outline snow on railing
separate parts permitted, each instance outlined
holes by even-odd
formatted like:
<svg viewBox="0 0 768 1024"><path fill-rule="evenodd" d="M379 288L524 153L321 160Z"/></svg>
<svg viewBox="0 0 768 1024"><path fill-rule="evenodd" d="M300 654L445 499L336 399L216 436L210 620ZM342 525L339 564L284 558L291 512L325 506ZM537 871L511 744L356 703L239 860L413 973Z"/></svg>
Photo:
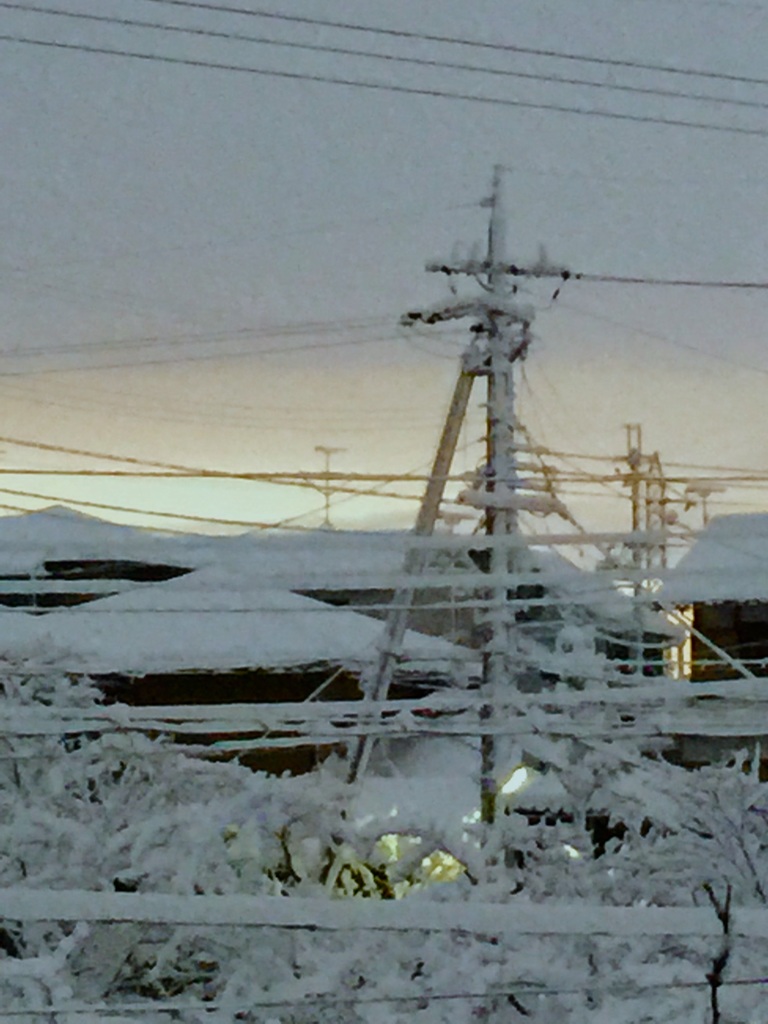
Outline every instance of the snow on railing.
<svg viewBox="0 0 768 1024"><path fill-rule="evenodd" d="M3 917L32 922L68 921L211 926L350 932L360 930L391 931L490 933L515 936L524 935L693 936L700 937L719 936L722 928L709 907L673 906L597 906L589 901L536 903L514 902L507 903L461 902L459 922L455 902L430 902L428 917L420 901L343 900L331 901L323 898L237 895L174 895L155 893L114 893L85 890L34 890L16 887L2 890ZM768 909L741 909L733 915L732 934L749 938L768 939Z"/></svg>

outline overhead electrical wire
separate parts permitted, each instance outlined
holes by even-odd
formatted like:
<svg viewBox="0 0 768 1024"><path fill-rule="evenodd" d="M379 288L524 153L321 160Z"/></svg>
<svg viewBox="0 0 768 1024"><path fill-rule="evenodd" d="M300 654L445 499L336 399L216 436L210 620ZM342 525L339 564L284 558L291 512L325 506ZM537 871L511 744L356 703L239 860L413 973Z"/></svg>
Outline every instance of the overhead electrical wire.
<svg viewBox="0 0 768 1024"><path fill-rule="evenodd" d="M157 517L201 523L261 529L288 528L289 519L274 523L246 520L226 519L209 516L201 516L185 513L168 512L101 502L10 488L0 485L0 493L39 500L59 502L64 504L110 511L115 511L151 517ZM289 527L297 530L301 527Z"/></svg>
<svg viewBox="0 0 768 1024"><path fill-rule="evenodd" d="M419 204L407 213L402 211L398 214L387 213L363 218L356 217L313 224L302 228L291 228L279 227L274 224L255 224L250 232L221 236L218 240L190 243L178 243L173 245L130 248L109 252L108 257L110 262L128 260L142 260L149 256L205 250L242 247L276 237L282 238L349 230L362 226L381 223L408 222L434 216L434 212L449 212L476 207L475 201L438 206L432 209L425 209L424 204ZM60 260L28 266L14 266L0 271L0 277L11 274L43 272L78 266L103 263L107 255L92 257Z"/></svg>
<svg viewBox="0 0 768 1024"><path fill-rule="evenodd" d="M223 249L245 246L276 237L283 238L350 230L357 227L382 223L405 222L409 223L433 216L437 212L446 213L478 207L477 201L435 206L431 209L421 202L411 208L398 206L399 213L390 212L364 218L356 217L313 224L300 228L275 227L274 222L263 231L263 225L255 224L252 231L231 236L219 236L217 240L209 240L192 244L177 243L173 245L123 249L85 258L67 259L26 266L15 266L0 269L0 280L11 275L43 273L72 267L128 260L139 260L168 253ZM763 179L739 178L740 182Z"/></svg>
<svg viewBox="0 0 768 1024"><path fill-rule="evenodd" d="M718 279L712 280L689 278L666 278L647 276L629 276L575 272L568 274L568 278L588 282L639 285L661 287L701 288L712 289L755 290L768 290L768 281L733 281Z"/></svg>
<svg viewBox="0 0 768 1024"><path fill-rule="evenodd" d="M649 4L680 6L690 9L702 8L702 7L720 10L724 12L729 11L736 11L749 14L761 12L768 12L768 7L749 2L745 3L738 0L625 0L625 2L640 4Z"/></svg>
<svg viewBox="0 0 768 1024"><path fill-rule="evenodd" d="M106 470L15 467L0 467L0 478L22 476L179 480L219 479L229 481L269 484L277 486L319 489L330 485L334 492L347 492L357 496L366 496L375 492L348 488L345 484L377 483L382 486L398 483L424 484L429 478L407 474L345 473L332 474L329 479L322 471L234 472L219 470L214 471ZM596 492L576 489L591 484L607 487L625 483L625 479L609 475L586 474L576 475L549 465L547 470L554 475L558 487L567 489L572 496L627 498L621 491ZM708 483L714 479L736 490L765 490L768 486L768 478L758 472L752 475L736 476L721 475L717 477L679 476L664 475L667 484L681 486L685 484ZM411 500L420 496L412 494L395 494L376 490L375 494L388 498L400 498ZM464 483L463 475L454 475L446 479L454 483ZM538 474L539 470L531 469L529 473ZM665 466L675 465L665 462Z"/></svg>
<svg viewBox="0 0 768 1024"><path fill-rule="evenodd" d="M342 505L354 500L361 495L347 495L336 500L331 497L327 504L320 508L296 515L287 520L282 520L285 522L293 523L310 515L321 514L327 514L328 511L335 511L338 506ZM432 464L431 460L419 464L405 474L407 476L430 470ZM380 491L394 481L390 479L371 489L373 491ZM376 495L368 494L364 496L374 496Z"/></svg>
<svg viewBox="0 0 768 1024"><path fill-rule="evenodd" d="M290 485L291 481L281 473L242 473L214 470L109 453L32 441L7 436L0 438L0 443L37 450L75 455L101 460L153 468L140 473L78 470L18 470L18 474L92 476L157 476L166 479L221 479ZM336 502L332 502L333 507L359 497L374 497L389 484L406 480L412 477L412 473L387 474L377 487L365 492L357 490ZM607 478L586 472L583 483L595 483L608 488L607 496L620 500L625 496L612 490L611 486L623 482L613 477ZM619 461L621 457L601 456L586 456L581 453L569 453L547 450L549 457L578 459L585 458L613 461ZM735 486L760 485L766 482L759 472L745 471L745 479L729 481ZM21 495L49 500L70 500L51 495L38 495L32 492L17 492ZM352 474L350 479L371 480L378 479L378 475ZM112 509L130 512L153 514L146 510L132 509L107 506ZM290 518L300 519L324 510L314 509ZM314 474L302 472L290 476L309 480ZM726 470L726 467L699 466L705 470ZM675 482L686 483L697 478L675 478ZM10 467L2 471L3 475L13 475L14 469ZM222 525L247 525L226 520ZM569 477L563 483L572 484L578 481ZM262 528L274 527L285 521L279 524L261 524ZM203 517L203 521L214 521L207 517ZM384 492L381 497L389 497Z"/></svg>
<svg viewBox="0 0 768 1024"><path fill-rule="evenodd" d="M650 63L637 60L594 56L559 50L527 47L503 42L491 42L415 31L363 25L356 23L298 15L290 15L262 9L236 7L197 0L143 0L143 2L172 7L194 9L281 21L405 39L410 39L511 53L516 53L576 62L653 71L677 75L708 78L750 84L768 85L768 79L699 69L680 67L676 65Z"/></svg>
<svg viewBox="0 0 768 1024"><path fill-rule="evenodd" d="M29 476L139 479L178 480L191 480L209 479L213 474L217 479L261 483L272 483L278 486L303 486L322 487L330 483L335 491L336 482L412 483L424 484L430 477L404 474L382 474L370 473L331 474L330 480L323 472L298 471L294 474L283 471L273 473L267 472L243 473L222 471L181 473L172 471L150 470L143 471L135 470L55 469L20 467L0 467L0 477ZM460 477L449 477L451 482L462 482Z"/></svg>
<svg viewBox="0 0 768 1024"><path fill-rule="evenodd" d="M248 34L81 12L65 11L51 7L0 0L0 8L84 21L179 34L329 54L337 56L361 57L370 60L437 69L452 70L502 77L566 85L697 102L714 103L756 109L768 109L768 101L751 100L709 95L655 87L624 84L490 67L474 64L391 54L383 54L354 48L315 43L309 43Z"/></svg>
<svg viewBox="0 0 768 1024"><path fill-rule="evenodd" d="M128 347L142 348L158 345L181 345L214 342L220 343L241 338L252 340L310 335L342 333L383 328L396 323L397 316L388 317L352 318L333 321L300 321L256 327L239 327L226 330L207 332L185 332L102 339L91 342L79 342L58 346L31 346L16 350L0 349L0 357L11 358L29 358L33 356L68 354L84 351L92 353L98 349L117 347L122 350Z"/></svg>
<svg viewBox="0 0 768 1024"><path fill-rule="evenodd" d="M665 466L676 468L693 469L713 472L750 474L760 479L768 476L768 469L763 469L739 467L730 467L719 465L669 461L665 460Z"/></svg>
<svg viewBox="0 0 768 1024"><path fill-rule="evenodd" d="M561 305L578 315L614 326L633 334L659 341L692 352L696 355L721 362L743 370L763 375L768 374L768 368L758 366L733 359L733 357L719 353L707 351L696 346L647 329L576 305L568 300L564 300ZM767 286L761 286L761 290Z"/></svg>
<svg viewBox="0 0 768 1024"><path fill-rule="evenodd" d="M107 399L100 400L95 396L88 396L78 401L42 396L29 389L0 385L0 392L10 400L26 406L30 404L39 406L97 413L107 407L113 417L199 426L210 423L232 430L258 430L262 433L318 433L318 419L297 416L297 408L282 410L283 418L274 420L268 408L253 409L250 415L232 415L224 410L217 414L214 408L200 410L196 401L193 409L175 411L160 399L160 408L132 403L120 403ZM436 429L444 420L438 414L417 416L400 413L392 415L380 413L373 407L359 415L352 411L348 416L330 416L322 410L316 411L327 433L360 434L372 433L384 434ZM313 412L311 408L302 405L301 412L305 414ZM379 421L364 418L373 414Z"/></svg>
<svg viewBox="0 0 768 1024"><path fill-rule="evenodd" d="M568 282L576 281L581 282L670 287L741 290L768 290L768 280L738 280L687 278L669 278L646 275L634 276L573 270L564 267L548 266L522 266L515 263L505 263L496 265L495 269L514 278L527 279L553 279ZM471 269L467 269L467 264L429 264L427 269L448 276L486 273L493 269L487 261L473 261L470 265Z"/></svg>
<svg viewBox="0 0 768 1024"><path fill-rule="evenodd" d="M474 103L496 107L543 111L616 121L700 130L759 138L768 138L768 129L690 120L684 118L660 117L554 103L521 100L425 87L408 86L340 76L274 69L189 58L110 47L71 43L16 34L0 33L0 42L103 56L112 56L153 63L209 69L256 76L343 86L371 91L407 95L413 95Z"/></svg>
<svg viewBox="0 0 768 1024"><path fill-rule="evenodd" d="M344 409L323 407L305 403L279 406L266 405L256 399L252 404L226 402L226 410L222 410L220 402L203 400L191 394L186 405L180 406L164 395L148 394L123 389L99 388L96 395L81 396L79 401L51 397L48 385L44 396L37 388L14 384L0 385L0 392L12 401L84 411L108 408L115 415L130 417L139 416L176 423L193 423L213 422L232 427L254 428L275 417L290 418L290 425L272 425L271 430L281 430L298 427L317 429L318 420L330 429L355 427L363 432L372 430L431 429L444 420L438 413L395 407L380 407L376 405L363 409ZM312 417L303 419L298 413ZM144 399L138 402L124 399ZM157 410L158 403L162 411Z"/></svg>
<svg viewBox="0 0 768 1024"><path fill-rule="evenodd" d="M283 475L279 472L264 474L239 473L182 465L174 463L143 459L133 456L126 456L42 442L31 441L9 436L0 436L0 443L12 446L57 453L75 455L106 461L118 462L164 470L173 474L174 478L183 479L189 477L235 479L263 481L268 477L276 479ZM381 474L344 474L345 478L365 480L378 480L384 485L397 482L426 482L430 477L415 475L429 468L430 463L421 463L412 470L403 473ZM313 474L302 471L288 474L292 478L301 476L308 477ZM12 469L6 471L12 473Z"/></svg>
<svg viewBox="0 0 768 1024"><path fill-rule="evenodd" d="M24 513L30 512L35 510L24 507L4 503L0 503L0 508L6 511Z"/></svg>
<svg viewBox="0 0 768 1024"><path fill-rule="evenodd" d="M413 423L427 423L442 422L443 418L436 413L421 413L410 408L404 408L402 403L382 407L377 401L376 406L353 410L337 407L307 406L302 402L302 411L313 415L315 425L319 419L325 424L329 419L352 420L356 422L365 417L397 417ZM227 395L226 409L249 416L257 412L278 416L293 416L296 412L296 402L276 406L268 405L256 398L249 402L229 400ZM120 398L127 396L150 403L161 402L166 404L180 397L156 391L149 391L142 387L139 391L113 387L105 387L99 382L94 388L100 397L111 395ZM190 395L187 400L193 402L196 410L202 407L218 415L221 410L221 402L214 397L199 395ZM39 394L35 386L28 388L18 384L7 384L4 389L7 394L22 393ZM115 401L113 397L108 399L111 408L115 409Z"/></svg>
<svg viewBox="0 0 768 1024"><path fill-rule="evenodd" d="M4 444L48 452L75 455L107 461L111 461L161 469L175 471L182 475L186 473L192 473L211 477L227 475L219 471L179 465L174 463L143 459L131 456L120 456L113 453L96 452L89 450L42 442L37 442L8 436L0 437L0 444Z"/></svg>
<svg viewBox="0 0 768 1024"><path fill-rule="evenodd" d="M760 282L726 282L722 281L716 282L699 281L682 279L672 280L648 278L637 278L621 277L614 275L593 275L581 274L572 276L585 280L601 281L611 283L649 284L658 285L667 285L689 287L713 287L736 288L766 288L768 285ZM217 5L205 5L186 3L177 3L173 0L174 5L178 6L207 7L213 8ZM3 2L0 6L11 8L16 8L21 9L21 5L17 5ZM45 9L37 8L40 12L57 13L66 13L64 12L54 12L50 9ZM301 350L305 346L299 346L293 349L281 349L280 351ZM322 345L314 345L306 347L314 348L327 347ZM41 45L52 45L47 42L41 42ZM118 364L121 366L126 365L130 366L136 364ZM697 127L707 127L703 125L691 125ZM157 59L165 60L167 58L158 57ZM249 70L247 69L238 68L234 70ZM143 56L141 55L135 55L129 54L129 56ZM188 31L185 29L179 29L179 31ZM217 356L203 358L217 358ZM602 116L607 116L604 111ZM97 369L103 368L101 367L94 367ZM148 2L153 2L153 0L148 0ZM270 350L266 350L267 355ZM378 56L373 54L369 56ZM400 58L391 58L395 60ZM336 343L340 345L345 343ZM49 371L53 373L58 371ZM168 0L163 1L168 3Z"/></svg>
<svg viewBox="0 0 768 1024"><path fill-rule="evenodd" d="M505 981L501 986L482 990L466 992L431 992L423 994L340 996L332 992L319 992L303 997L302 1003L315 1017L327 1016L328 1007L354 1007L368 1005L412 1005L411 1016L428 1007L433 1002L476 1002L493 1006L503 1001L519 1014L523 1011L526 1017L530 1012L519 1000L568 995L584 996L583 988L539 985L524 981L511 984ZM84 1016L106 1021L114 1014L170 1014L173 1020L190 1013L227 1015L231 1020L244 1019L243 1002L206 1001L173 1002L173 1003L96 1002L76 1004L71 1010L66 1003L45 1007L10 1011L9 1016L54 1018L60 1015ZM710 980L694 981L674 981L645 983L593 983L590 990L602 998L607 994L614 1000L621 994L648 1002L648 993L662 991L706 991L712 984ZM262 1010L260 1017L266 1018L270 1009L296 1009L296 997L261 997L257 999L249 998L247 1004ZM768 985L768 979L761 977L732 979L727 976L718 983L726 988ZM449 929L425 926L411 929L415 932L444 932L484 938L485 934L459 926ZM318 926L305 927L307 934L313 934ZM267 924L255 924L257 928L281 927ZM490 1014L473 1011L472 1016L484 1017ZM341 1010L334 1010L335 1014L341 1019Z"/></svg>
<svg viewBox="0 0 768 1024"><path fill-rule="evenodd" d="M389 336L326 342L319 342L302 345L283 346L266 349L254 349L243 352L217 352L201 355L181 356L177 355L116 363L93 363L82 365L24 369L11 371L7 370L0 370L0 378L35 376L70 373L91 372L119 369L139 369L143 367L184 363L220 361L236 358L256 358L275 355L288 355L298 352L360 346L373 343L392 342L400 343L404 340L398 336Z"/></svg>

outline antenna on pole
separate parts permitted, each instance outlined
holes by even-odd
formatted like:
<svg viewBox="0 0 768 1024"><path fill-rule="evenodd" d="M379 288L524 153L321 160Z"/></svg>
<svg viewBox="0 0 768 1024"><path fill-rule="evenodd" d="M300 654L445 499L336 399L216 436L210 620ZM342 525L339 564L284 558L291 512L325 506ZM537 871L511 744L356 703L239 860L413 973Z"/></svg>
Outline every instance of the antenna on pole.
<svg viewBox="0 0 768 1024"><path fill-rule="evenodd" d="M324 520L322 526L327 529L333 529L330 517L330 501L333 491L330 478L330 462L333 455L347 450L346 448L317 445L315 451L324 455L324 483L322 489L322 493L324 497Z"/></svg>

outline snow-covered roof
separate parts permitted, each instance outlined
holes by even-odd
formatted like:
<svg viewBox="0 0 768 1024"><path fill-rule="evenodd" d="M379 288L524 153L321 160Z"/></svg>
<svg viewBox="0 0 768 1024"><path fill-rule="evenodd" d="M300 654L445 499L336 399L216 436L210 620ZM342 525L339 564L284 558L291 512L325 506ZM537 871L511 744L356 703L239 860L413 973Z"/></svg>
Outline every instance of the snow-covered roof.
<svg viewBox="0 0 768 1024"><path fill-rule="evenodd" d="M403 561L413 536L406 532L341 531L321 530L302 532L259 531L234 536L172 535L108 522L64 508L55 507L39 512L0 518L0 575L22 571L32 573L49 560L113 560L169 564L199 570L229 572L227 589L258 591L391 590L404 583ZM524 547L516 558L523 574L534 574L555 600L589 609L597 617L619 626L636 623L631 602L615 588L610 577L581 570L552 550ZM467 539L445 535L422 541L430 547L443 545L466 559Z"/></svg>
<svg viewBox="0 0 768 1024"><path fill-rule="evenodd" d="M110 522L60 506L53 506L42 510L19 515L0 517L0 574L25 571L32 572L49 560L69 559L74 560L108 559L142 561L168 561L172 564L183 565L186 537L166 534Z"/></svg>
<svg viewBox="0 0 768 1024"><path fill-rule="evenodd" d="M141 674L193 670L220 670L246 668L287 668L322 663L358 668L374 658L384 623L286 591L241 587L226 569L203 570L169 582L155 584L82 605L33 616L19 611L0 611L0 646L11 657L14 651L55 650L57 666L72 672ZM409 631L402 650L412 668L445 672L460 652L449 642Z"/></svg>
<svg viewBox="0 0 768 1024"><path fill-rule="evenodd" d="M56 662L63 670L97 674L115 672L135 675L188 670L223 670L249 667L286 669L304 665L322 663L358 668L375 657L384 626L382 622L286 591L246 586L226 567L201 571L166 582L150 584L87 604L35 616L12 610L0 611L0 648L12 657L15 651L44 650L56 653ZM403 651L409 668L448 672L453 660L466 655L447 641L408 631Z"/></svg>
<svg viewBox="0 0 768 1024"><path fill-rule="evenodd" d="M706 602L768 600L768 513L753 513L722 516L712 519L688 553L681 559L664 588L662 595L664 601L678 605Z"/></svg>
<svg viewBox="0 0 768 1024"><path fill-rule="evenodd" d="M168 534L159 531L116 524L60 506L54 506L44 510L0 518L0 574L23 571L32 572L48 560L115 560L159 562L191 568L200 568L229 563L259 574L263 580L288 589L322 588L343 581L349 587L378 586L377 580L398 573L405 551L408 534L403 532L333 531L329 530L253 532L235 535Z"/></svg>

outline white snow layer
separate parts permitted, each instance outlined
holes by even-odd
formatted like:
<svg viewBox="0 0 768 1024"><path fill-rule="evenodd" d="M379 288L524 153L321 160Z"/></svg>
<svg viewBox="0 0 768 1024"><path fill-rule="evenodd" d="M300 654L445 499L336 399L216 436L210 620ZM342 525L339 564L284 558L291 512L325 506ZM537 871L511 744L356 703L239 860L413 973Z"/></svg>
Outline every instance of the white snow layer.
<svg viewBox="0 0 768 1024"><path fill-rule="evenodd" d="M397 533L315 531L299 532L255 532L233 535L170 534L112 523L62 507L52 507L41 511L0 518L0 575L11 572L36 572L48 560L113 560L142 561L196 568L230 563L239 570L245 565L275 586L299 589L321 588L341 581L348 587L386 585L400 570L409 534Z"/></svg>
<svg viewBox="0 0 768 1024"><path fill-rule="evenodd" d="M667 604L683 605L701 602L768 600L768 513L717 516L710 522L692 548L680 561L662 592L662 598Z"/></svg>
<svg viewBox="0 0 768 1024"><path fill-rule="evenodd" d="M3 890L7 918L31 921L68 920L121 922L130 921L195 925L228 924L255 927L304 927L339 931L372 928L395 930L423 929L449 932L457 930L505 934L645 936L685 936L718 938L723 929L709 907L601 906L588 900L537 904L520 901L504 903L462 902L459 920L455 902L429 902L429 921L425 926L425 906L420 901L340 900L306 897L298 899L270 896L234 895L174 895L162 893L112 893L83 890L37 891L15 887ZM768 918L763 909L740 908L731 929L732 935L763 939L768 937Z"/></svg>
<svg viewBox="0 0 768 1024"><path fill-rule="evenodd" d="M6 652L33 647L53 650L63 670L90 673L120 672L134 674L194 669L222 670L249 667L289 667L321 662L357 667L374 657L385 623L289 592L262 588L224 568L203 570L165 583L155 583L83 605L34 616L10 610L0 612L0 644ZM408 631L403 652L407 661L426 661L426 668L447 670L459 653L450 642Z"/></svg>
<svg viewBox="0 0 768 1024"><path fill-rule="evenodd" d="M312 531L307 533L252 533L233 536L170 535L113 524L66 509L54 508L0 520L0 577L23 571L37 576L50 560L116 560L169 564L195 570L188 575L165 582L95 581L93 591L123 591L83 605L32 615L20 610L0 611L0 642L9 654L21 648L56 654L57 662L68 670L88 673L119 672L134 674L192 669L219 670L252 667L290 667L322 662L358 667L375 656L384 625L378 621L303 597L290 591L391 589L403 581L403 558L412 537L406 533ZM605 579L578 569L557 554L528 548L521 559L523 572L535 573L555 599L585 605L602 620L627 622L633 606ZM443 640L408 632L404 655L429 670L448 671L468 654ZM40 589L88 590L88 582L41 580ZM4 580L3 589L28 589L31 581ZM430 544L453 543L457 538L435 538Z"/></svg>

